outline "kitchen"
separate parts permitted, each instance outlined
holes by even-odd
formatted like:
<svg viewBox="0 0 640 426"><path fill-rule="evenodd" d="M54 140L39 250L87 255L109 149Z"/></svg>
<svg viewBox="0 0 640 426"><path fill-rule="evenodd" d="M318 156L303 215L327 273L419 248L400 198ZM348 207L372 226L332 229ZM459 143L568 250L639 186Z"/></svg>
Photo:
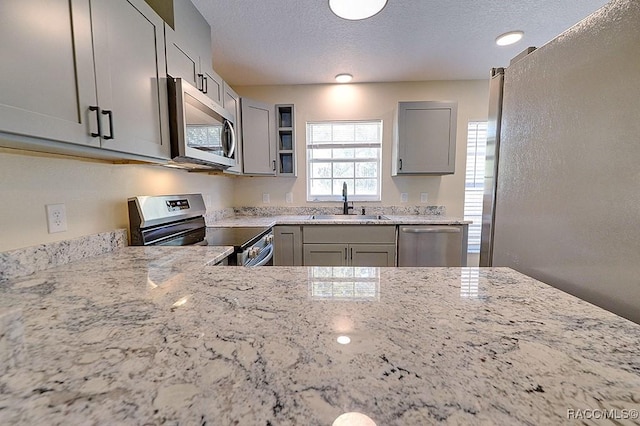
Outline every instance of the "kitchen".
<svg viewBox="0 0 640 426"><path fill-rule="evenodd" d="M2 205L3 228L2 251L101 233L128 227L125 199L133 195L200 192L204 194L208 210L221 211L237 206L262 206L263 194L270 193L273 205L286 205L286 193L292 192L295 205L305 199L305 184L299 173L298 178L242 178L193 174L151 166L134 164L110 164L105 162L80 160L54 155L17 153L9 149L4 150L0 159L2 163L2 195L7 202ZM312 86L307 93L303 87L289 86L285 98L271 94L276 88L247 88L247 95L266 101L295 103L298 124L310 119L321 119L318 113L312 118L304 99L324 101L322 108L327 111L326 118L354 118L347 115L349 107L380 108L363 113L363 117L382 116L387 124L392 121L394 107L398 100L459 99L458 134L464 135L464 123L470 119L486 118L487 81L444 81L421 83L389 83L353 85L351 89L342 89L335 85ZM460 217L463 176L454 175L417 182L409 177L384 177L382 204L395 205L403 192L413 197L410 204L418 204L420 191L429 193L429 203L447 206L447 214ZM69 229L62 238L57 234L48 234L44 214L44 204L66 203ZM332 101L331 94L342 90L353 90L361 96L351 97L353 104ZM457 143L456 170L464 170L464 143ZM383 146L383 170L391 170L391 146ZM185 278L208 274L204 272L185 272ZM384 140L391 140L391 126L384 126L388 136ZM298 280L308 281L294 271L293 276ZM76 265L77 271L88 271L80 265ZM122 270L128 260L120 259ZM338 203L329 205L339 211ZM167 270L168 278L171 282L171 270ZM312 402L315 396L306 392ZM381 298L385 288L381 282ZM299 171L304 168L300 162ZM387 96L389 100L381 103Z"/></svg>

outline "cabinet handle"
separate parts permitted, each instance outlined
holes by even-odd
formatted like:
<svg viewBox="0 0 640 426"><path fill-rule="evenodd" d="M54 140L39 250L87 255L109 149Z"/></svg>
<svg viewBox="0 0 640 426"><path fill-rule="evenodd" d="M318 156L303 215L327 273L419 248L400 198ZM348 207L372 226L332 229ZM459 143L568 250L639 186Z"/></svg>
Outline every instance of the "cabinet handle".
<svg viewBox="0 0 640 426"><path fill-rule="evenodd" d="M345 246L344 253L345 251L345 255L344 259L347 260L347 249Z"/></svg>
<svg viewBox="0 0 640 426"><path fill-rule="evenodd" d="M403 166L402 163L402 159L399 159L399 168L401 171Z"/></svg>
<svg viewBox="0 0 640 426"><path fill-rule="evenodd" d="M426 227L420 228L402 227L400 232L407 233L459 233L461 232L460 228L449 226L444 227Z"/></svg>
<svg viewBox="0 0 640 426"><path fill-rule="evenodd" d="M274 171L276 171L276 160L273 160L273 166L272 164L273 170Z"/></svg>
<svg viewBox="0 0 640 426"><path fill-rule="evenodd" d="M353 260L353 248L350 248L350 260Z"/></svg>
<svg viewBox="0 0 640 426"><path fill-rule="evenodd" d="M100 111L98 106L89 106L89 110L93 112L96 112L97 128L97 133L91 133L89 134L93 137L100 137L101 135L101 126L100 115Z"/></svg>
<svg viewBox="0 0 640 426"><path fill-rule="evenodd" d="M204 74L198 73L197 76L196 87L199 89L197 90L203 91L204 87ZM199 82L199 86L198 88L198 84Z"/></svg>
<svg viewBox="0 0 640 426"><path fill-rule="evenodd" d="M109 119L109 136L104 136L104 140L109 140L114 139L114 133L113 118L113 114L111 110L103 110L102 113L103 115L107 115Z"/></svg>
<svg viewBox="0 0 640 426"><path fill-rule="evenodd" d="M203 76L203 82L202 86L203 88L202 92L205 94L209 93L208 92L208 80L206 76Z"/></svg>

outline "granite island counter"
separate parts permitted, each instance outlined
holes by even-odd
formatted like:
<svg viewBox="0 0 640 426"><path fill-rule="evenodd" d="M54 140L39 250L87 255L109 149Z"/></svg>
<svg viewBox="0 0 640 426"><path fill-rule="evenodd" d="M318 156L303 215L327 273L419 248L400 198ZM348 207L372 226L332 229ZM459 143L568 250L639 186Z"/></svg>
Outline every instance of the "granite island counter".
<svg viewBox="0 0 640 426"><path fill-rule="evenodd" d="M435 268L267 267L253 269L204 265L212 255L208 248L128 247L108 254L39 272L28 277L0 282L0 311L9 312L0 341L0 351L14 350L0 377L0 424L87 424L328 425L345 412L361 412L379 425L470 424L555 424L580 421L588 410L606 410L623 418L615 421L632 424L640 406L640 326L509 269Z"/></svg>

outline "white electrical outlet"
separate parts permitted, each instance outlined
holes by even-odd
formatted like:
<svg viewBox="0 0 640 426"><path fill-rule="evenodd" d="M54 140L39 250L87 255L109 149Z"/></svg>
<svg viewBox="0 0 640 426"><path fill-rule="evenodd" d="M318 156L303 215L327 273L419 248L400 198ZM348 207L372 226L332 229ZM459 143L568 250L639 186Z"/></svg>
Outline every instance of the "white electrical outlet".
<svg viewBox="0 0 640 426"><path fill-rule="evenodd" d="M427 203L428 201L428 193L424 192L423 191L420 195L420 202L423 203Z"/></svg>
<svg viewBox="0 0 640 426"><path fill-rule="evenodd" d="M270 202L270 194L268 193L263 193L262 196L262 202L265 204L269 204Z"/></svg>
<svg viewBox="0 0 640 426"><path fill-rule="evenodd" d="M287 192L285 195L285 199L286 203L290 204L293 203L293 196L292 192Z"/></svg>
<svg viewBox="0 0 640 426"><path fill-rule="evenodd" d="M401 193L401 203L407 203L408 201L408 193Z"/></svg>
<svg viewBox="0 0 640 426"><path fill-rule="evenodd" d="M67 231L67 221L65 204L51 204L46 206L48 230L49 233L54 233Z"/></svg>

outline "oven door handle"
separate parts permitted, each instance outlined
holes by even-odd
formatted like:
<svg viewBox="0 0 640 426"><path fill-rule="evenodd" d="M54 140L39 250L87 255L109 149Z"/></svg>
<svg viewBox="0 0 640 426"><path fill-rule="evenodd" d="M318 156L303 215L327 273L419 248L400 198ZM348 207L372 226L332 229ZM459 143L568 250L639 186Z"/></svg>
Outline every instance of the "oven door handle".
<svg viewBox="0 0 640 426"><path fill-rule="evenodd" d="M274 250L273 244L270 244L262 250L267 252L264 256L260 256L255 259L256 263L254 264L250 262L245 266L250 267L258 267L263 266L266 264L272 259L273 255L273 248Z"/></svg>

